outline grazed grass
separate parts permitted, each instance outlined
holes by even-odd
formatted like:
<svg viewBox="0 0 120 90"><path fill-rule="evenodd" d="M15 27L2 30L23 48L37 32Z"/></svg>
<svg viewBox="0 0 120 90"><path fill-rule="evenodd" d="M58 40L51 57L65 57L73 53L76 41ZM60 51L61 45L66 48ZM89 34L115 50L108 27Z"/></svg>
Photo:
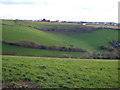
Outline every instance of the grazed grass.
<svg viewBox="0 0 120 90"><path fill-rule="evenodd" d="M103 29L95 31L92 32L86 33L81 34L69 35L70 37L76 40L79 40L79 42L77 42L73 43L82 47L82 48L86 48L87 50L94 51L92 50L100 51L98 50L99 46L101 46L102 45L112 47L109 43L109 42L113 40L118 41L118 35L119 31L115 30Z"/></svg>
<svg viewBox="0 0 120 90"><path fill-rule="evenodd" d="M62 34L58 34L47 32L42 31L38 30L28 27L23 27L28 24L33 25L31 24L36 25L38 24L30 22L17 22L24 25L20 26L16 25L13 24L13 26L9 26L8 24L9 22L6 21L7 23L7 25L3 25L3 40L9 41L18 42L21 40L32 40L44 45L49 45L47 46L54 45L61 46L70 47L70 45L74 45L72 46L77 47L83 48L91 52L95 51L99 51L98 47L102 45L106 46L110 46L110 47L112 46L108 43L113 40L119 41L118 40L118 35L119 31L115 30L103 29L99 30L86 33L79 34L67 35ZM45 23L45 26L41 24L39 24L38 26L42 28L43 27L49 28L55 26L53 25L48 25L47 27ZM59 25L61 29L63 26L64 28L64 26ZM15 22L11 21L11 25L13 23ZM70 25L66 26L65 27L70 27ZM36 26L35 26L33 27L38 27Z"/></svg>
<svg viewBox="0 0 120 90"><path fill-rule="evenodd" d="M2 44L2 49L3 47L2 52L3 53L15 53L21 55L27 55L40 56L46 56L44 55L53 56L60 56L65 54L75 56L79 56L83 54L83 52L66 52L62 51L48 50L39 49L25 48L15 46L5 45L7 44Z"/></svg>
<svg viewBox="0 0 120 90"><path fill-rule="evenodd" d="M94 59L66 59L54 58L32 57L14 56L4 56L2 57L3 61L3 81L4 83L8 83L13 87L18 87L22 86L26 87L30 87L30 84L41 86L41 88L118 88L118 60L108 60L98 59L100 60Z"/></svg>
<svg viewBox="0 0 120 90"><path fill-rule="evenodd" d="M35 41L43 45L49 45L47 46L51 45L66 46L67 46L64 42L59 39L59 37L56 37L58 36L51 33L46 32L34 29L28 27L18 26L13 26L3 25L3 29L2 32L3 36L3 40L8 41L18 42L22 40L30 40Z"/></svg>

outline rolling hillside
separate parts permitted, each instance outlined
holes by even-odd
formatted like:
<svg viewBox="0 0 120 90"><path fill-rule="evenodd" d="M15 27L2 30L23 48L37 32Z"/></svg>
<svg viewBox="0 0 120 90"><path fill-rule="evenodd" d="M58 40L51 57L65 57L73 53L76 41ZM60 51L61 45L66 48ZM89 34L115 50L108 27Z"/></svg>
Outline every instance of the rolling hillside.
<svg viewBox="0 0 120 90"><path fill-rule="evenodd" d="M59 27L62 31L62 29L77 28L81 26L74 24L70 25L70 24L46 23L33 22L17 21L18 22L11 20L3 20L2 25L2 40L8 43L1 43L1 41L0 40L0 45L2 45L2 60L0 63L2 62L2 84L3 88L117 88L119 87L118 72L120 68L118 66L118 60L114 59L113 58L117 52L108 54L108 56L112 56L112 60L108 59L83 59L84 57L94 54L92 55L97 55L98 52L106 55L105 53L109 51L107 50L100 50L99 48L101 45L111 47L113 47L109 42L114 40L118 42L118 30L105 29L101 29L88 32L82 32L84 33L77 32L72 34L51 32L46 31L35 28L49 28L47 29ZM61 47L65 49L81 48L87 50L88 52L65 51L54 49L56 50L50 49L24 47L20 46L21 45L17 44L24 40L25 41L26 40L30 42L26 45L31 45L30 41L34 42L33 46L37 44L38 45L47 46L47 48L51 46ZM16 56L6 56L8 55L18 55ZM82 57L83 55L82 59L77 59ZM22 43L23 45L26 44L26 43Z"/></svg>
<svg viewBox="0 0 120 90"><path fill-rule="evenodd" d="M3 20L2 25L3 30L2 31L3 37L3 41L18 42L22 40L31 40L43 45L52 46L58 46L71 47L71 44L74 47L79 47L87 50L88 52L101 51L100 49L99 51L99 46L103 45L106 46L113 47L108 43L113 40L119 41L118 40L118 32L120 31L107 29L102 29L85 33L67 34L63 34L55 33L44 31L38 30L34 28L28 27L31 26L39 28L51 28L55 27L64 28L77 27L80 25L75 25L59 24L48 24L31 22L19 21L16 22L12 20ZM11 49L12 47L13 46L9 46L9 52L5 49L6 47L7 46L3 45L3 51L5 53L13 53L15 52ZM18 50L18 52L22 52L20 51ZM65 52L64 54L66 54Z"/></svg>
<svg viewBox="0 0 120 90"><path fill-rule="evenodd" d="M65 52L61 51L48 50L38 49L40 50L29 48L24 48L15 46L5 45L7 44L2 44L3 47L2 52L4 54L8 54L8 56L11 52L11 54L15 54L29 56L54 56L52 57L56 56L60 57L61 56L67 54L67 55L78 56L78 57L84 53L80 52L67 52L63 51Z"/></svg>

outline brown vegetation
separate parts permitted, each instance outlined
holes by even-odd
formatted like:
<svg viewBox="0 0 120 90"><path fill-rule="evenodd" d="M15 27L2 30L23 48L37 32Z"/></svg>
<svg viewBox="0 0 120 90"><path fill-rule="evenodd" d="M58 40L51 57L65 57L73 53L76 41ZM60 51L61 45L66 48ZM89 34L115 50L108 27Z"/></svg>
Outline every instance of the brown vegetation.
<svg viewBox="0 0 120 90"><path fill-rule="evenodd" d="M62 51L75 52L87 52L87 50L81 48L75 47L77 48L69 48L65 47L53 46L40 45L40 44L34 41L28 40L23 40L18 43L12 42L3 41L1 42L5 44L12 45L26 48L40 49L54 50L58 51Z"/></svg>
<svg viewBox="0 0 120 90"><path fill-rule="evenodd" d="M76 58L72 56L73 55L66 54L62 54L64 55L60 55L59 58Z"/></svg>
<svg viewBox="0 0 120 90"><path fill-rule="evenodd" d="M99 48L103 50L107 50L111 51L115 49L114 48L106 46L100 46Z"/></svg>
<svg viewBox="0 0 120 90"><path fill-rule="evenodd" d="M41 24L54 25L81 25L77 23L71 23L59 22L50 22L38 21L29 21L21 20L27 22L31 22Z"/></svg>
<svg viewBox="0 0 120 90"><path fill-rule="evenodd" d="M118 29L118 26L106 25L100 25L92 24L90 25L91 24L85 26L95 27L100 28L98 27L104 28L117 29Z"/></svg>
<svg viewBox="0 0 120 90"><path fill-rule="evenodd" d="M120 47L120 41L113 41L115 40L108 42L115 47Z"/></svg>
<svg viewBox="0 0 120 90"><path fill-rule="evenodd" d="M2 55L9 55L18 56L22 56L20 54L16 53L2 53Z"/></svg>
<svg viewBox="0 0 120 90"><path fill-rule="evenodd" d="M68 28L61 28L57 27L53 28L38 28L30 26L27 27L33 28L39 30L51 32L61 33L66 34L79 33L83 33L92 31L97 30L99 30L103 28L98 28L86 26L81 25L79 26Z"/></svg>
<svg viewBox="0 0 120 90"><path fill-rule="evenodd" d="M101 53L95 52L92 54L86 53L88 54L83 54L80 58L84 59L88 58L86 59L120 59L120 55L119 54L120 48L114 48L113 50L108 52L109 53Z"/></svg>

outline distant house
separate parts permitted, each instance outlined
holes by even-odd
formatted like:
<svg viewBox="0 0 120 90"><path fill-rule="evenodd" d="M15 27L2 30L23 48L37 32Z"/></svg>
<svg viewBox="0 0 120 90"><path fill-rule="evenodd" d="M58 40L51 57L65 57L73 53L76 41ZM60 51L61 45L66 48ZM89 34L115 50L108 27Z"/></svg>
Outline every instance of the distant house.
<svg viewBox="0 0 120 90"><path fill-rule="evenodd" d="M66 21L61 21L62 23L66 23Z"/></svg>
<svg viewBox="0 0 120 90"><path fill-rule="evenodd" d="M82 25L86 25L88 23L82 23Z"/></svg>

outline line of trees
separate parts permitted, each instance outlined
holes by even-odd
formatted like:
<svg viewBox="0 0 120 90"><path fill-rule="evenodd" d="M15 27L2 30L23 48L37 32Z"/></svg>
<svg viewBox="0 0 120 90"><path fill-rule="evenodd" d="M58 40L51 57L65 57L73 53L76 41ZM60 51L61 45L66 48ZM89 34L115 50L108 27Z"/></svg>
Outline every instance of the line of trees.
<svg viewBox="0 0 120 90"><path fill-rule="evenodd" d="M3 41L1 42L5 44L17 46L27 48L42 49L52 50L61 51L76 52L85 52L83 55L79 56L74 56L66 54L58 56L60 58L73 58L88 59L120 59L120 54L119 56L120 49L119 47L113 48L104 46L100 46L100 49L108 50L110 51L105 53L101 52L103 53L96 52L92 53L88 53L85 49L77 48L69 48L65 47L53 46L40 45L39 43L29 40L23 40L18 43ZM10 55L17 55L19 54L15 54L14 53L10 54ZM44 55L47 57L49 57L47 56L51 57L51 55ZM8 56L9 54L9 53L8 52L7 54Z"/></svg>
<svg viewBox="0 0 120 90"><path fill-rule="evenodd" d="M18 43L5 41L2 41L2 43L10 45L12 45L21 47L28 48L41 49L46 49L51 50L62 51L75 52L87 52L87 50L81 48L75 47L77 48L68 48L63 46L59 47L61 46L53 46L41 45L38 43L34 41L28 40L23 40Z"/></svg>

